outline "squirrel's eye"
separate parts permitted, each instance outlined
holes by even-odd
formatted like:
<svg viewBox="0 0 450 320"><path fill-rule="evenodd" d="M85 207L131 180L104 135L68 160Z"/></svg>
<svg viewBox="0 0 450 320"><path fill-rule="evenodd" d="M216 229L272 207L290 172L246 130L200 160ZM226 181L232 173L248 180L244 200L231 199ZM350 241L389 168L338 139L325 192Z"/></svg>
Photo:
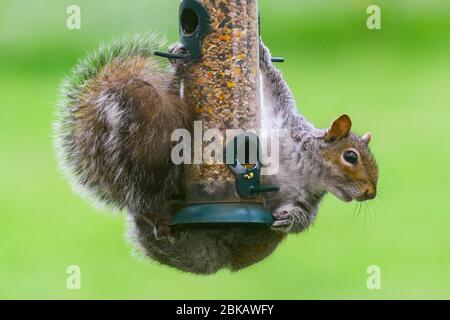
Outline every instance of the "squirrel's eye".
<svg viewBox="0 0 450 320"><path fill-rule="evenodd" d="M358 160L358 156L357 155L354 151L348 150L349 151L345 151L343 157L345 161L351 164L356 164Z"/></svg>

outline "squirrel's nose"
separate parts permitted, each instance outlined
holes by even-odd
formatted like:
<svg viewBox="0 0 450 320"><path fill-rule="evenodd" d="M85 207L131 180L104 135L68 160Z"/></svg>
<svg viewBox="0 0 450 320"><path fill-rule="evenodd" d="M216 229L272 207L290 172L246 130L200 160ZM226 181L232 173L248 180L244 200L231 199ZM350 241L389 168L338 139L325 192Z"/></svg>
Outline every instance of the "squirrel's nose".
<svg viewBox="0 0 450 320"><path fill-rule="evenodd" d="M370 187L366 189L364 194L364 198L367 200L374 199L376 196L376 188L372 187Z"/></svg>

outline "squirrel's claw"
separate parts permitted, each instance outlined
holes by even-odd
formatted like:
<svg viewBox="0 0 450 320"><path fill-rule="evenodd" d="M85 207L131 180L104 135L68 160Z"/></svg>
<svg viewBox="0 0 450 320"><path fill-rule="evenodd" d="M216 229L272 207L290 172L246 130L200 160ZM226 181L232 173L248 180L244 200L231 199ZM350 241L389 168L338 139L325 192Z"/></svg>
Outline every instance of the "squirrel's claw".
<svg viewBox="0 0 450 320"><path fill-rule="evenodd" d="M273 217L277 220L272 224L271 228L272 230L281 232L285 233L289 233L290 232L292 228L293 222L292 216L289 215L288 211L285 210L274 213Z"/></svg>
<svg viewBox="0 0 450 320"><path fill-rule="evenodd" d="M185 65L186 65L187 61L182 59L169 59L169 61L173 67L177 72L182 72ZM181 43L177 43L169 47L169 53L174 54L186 54L189 52L182 45Z"/></svg>
<svg viewBox="0 0 450 320"><path fill-rule="evenodd" d="M152 227L155 240L159 241L167 239L169 242L174 243L176 239L171 236L171 229L168 221L162 217L156 214L152 214L143 217L145 222L149 224Z"/></svg>
<svg viewBox="0 0 450 320"><path fill-rule="evenodd" d="M290 221L286 220L282 221L277 221L272 224L271 228L272 230L285 233L289 233L291 229L292 224Z"/></svg>

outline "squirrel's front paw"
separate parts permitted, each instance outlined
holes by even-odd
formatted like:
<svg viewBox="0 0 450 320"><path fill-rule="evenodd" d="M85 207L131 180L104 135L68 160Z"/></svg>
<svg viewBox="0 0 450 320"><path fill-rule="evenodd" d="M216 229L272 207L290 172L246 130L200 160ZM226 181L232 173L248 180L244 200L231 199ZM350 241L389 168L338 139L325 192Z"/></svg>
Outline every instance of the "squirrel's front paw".
<svg viewBox="0 0 450 320"><path fill-rule="evenodd" d="M307 215L302 212L301 208L298 207L284 208L283 207L273 213L273 215L276 221L272 225L272 230L273 230L285 233L298 233L302 231L309 226Z"/></svg>
<svg viewBox="0 0 450 320"><path fill-rule="evenodd" d="M264 69L271 65L272 64L271 59L272 58L271 55L270 50L266 47L262 41L261 39L260 42L260 63L262 68Z"/></svg>

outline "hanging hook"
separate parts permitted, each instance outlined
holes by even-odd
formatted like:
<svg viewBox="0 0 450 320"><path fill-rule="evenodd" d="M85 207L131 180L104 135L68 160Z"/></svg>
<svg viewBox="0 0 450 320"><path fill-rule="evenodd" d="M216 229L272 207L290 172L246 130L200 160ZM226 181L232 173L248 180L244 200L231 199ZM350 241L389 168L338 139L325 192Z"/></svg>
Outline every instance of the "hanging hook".
<svg viewBox="0 0 450 320"><path fill-rule="evenodd" d="M285 59L282 57L273 57L272 56L271 61L277 63L281 63L285 62Z"/></svg>
<svg viewBox="0 0 450 320"><path fill-rule="evenodd" d="M154 55L165 58L179 60L189 60L191 59L191 55L189 53L183 54L177 53L173 53L160 51L156 51L155 50Z"/></svg>

